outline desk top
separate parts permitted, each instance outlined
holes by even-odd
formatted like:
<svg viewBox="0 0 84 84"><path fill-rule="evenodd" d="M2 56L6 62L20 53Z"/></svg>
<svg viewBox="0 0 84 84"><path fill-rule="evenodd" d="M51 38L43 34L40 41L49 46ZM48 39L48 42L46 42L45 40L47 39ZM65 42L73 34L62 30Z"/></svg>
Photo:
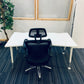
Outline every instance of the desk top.
<svg viewBox="0 0 84 84"><path fill-rule="evenodd" d="M42 38L45 39L51 39L52 43L53 46L57 46L66 47L77 47L77 45L72 39L68 33L47 33L47 37ZM23 46L24 39L28 39L31 40L35 38L30 38L28 35L28 33L14 32L12 36L11 36L9 40L6 44L5 47L16 47Z"/></svg>

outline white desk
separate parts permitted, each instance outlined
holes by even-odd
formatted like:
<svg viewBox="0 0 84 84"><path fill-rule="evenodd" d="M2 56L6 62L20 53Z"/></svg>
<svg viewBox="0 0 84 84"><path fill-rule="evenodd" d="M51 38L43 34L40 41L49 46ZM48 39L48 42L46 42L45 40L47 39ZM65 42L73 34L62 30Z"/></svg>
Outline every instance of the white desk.
<svg viewBox="0 0 84 84"><path fill-rule="evenodd" d="M72 56L73 47L74 48L78 47L77 46L77 45L72 39L69 35L68 33L48 33L47 37L42 38L45 39L46 39L50 38L52 42L52 45L55 46L67 47L71 47L70 52L69 64L71 64ZM10 39L9 40L6 44L5 47L10 47L11 58L11 62L14 63L13 58L13 47L16 47L23 46L24 39L27 39L32 40L33 38L28 37L28 33L14 32ZM68 69L71 69L69 65Z"/></svg>

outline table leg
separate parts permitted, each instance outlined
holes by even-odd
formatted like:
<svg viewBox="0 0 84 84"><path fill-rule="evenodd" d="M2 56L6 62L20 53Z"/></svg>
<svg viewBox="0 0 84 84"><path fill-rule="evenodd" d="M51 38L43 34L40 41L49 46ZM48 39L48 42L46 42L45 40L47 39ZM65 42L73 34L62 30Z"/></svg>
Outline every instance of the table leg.
<svg viewBox="0 0 84 84"><path fill-rule="evenodd" d="M62 52L63 56L65 53L66 47L64 47L64 50Z"/></svg>
<svg viewBox="0 0 84 84"><path fill-rule="evenodd" d="M14 48L10 47L11 58L11 62L14 63L13 58L13 49Z"/></svg>
<svg viewBox="0 0 84 84"><path fill-rule="evenodd" d="M18 50L18 47L16 47L16 50Z"/></svg>
<svg viewBox="0 0 84 84"><path fill-rule="evenodd" d="M69 64L68 69L71 70L71 66L70 68L72 59L73 48L70 49L70 53Z"/></svg>

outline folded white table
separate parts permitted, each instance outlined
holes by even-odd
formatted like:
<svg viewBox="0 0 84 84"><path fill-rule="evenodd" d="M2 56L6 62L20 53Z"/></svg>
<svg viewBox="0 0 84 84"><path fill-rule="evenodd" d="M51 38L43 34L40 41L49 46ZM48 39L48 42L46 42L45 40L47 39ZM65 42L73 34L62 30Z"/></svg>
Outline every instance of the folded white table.
<svg viewBox="0 0 84 84"><path fill-rule="evenodd" d="M73 47L74 48L78 47L77 46L77 45L72 39L68 33L48 33L46 38L45 36L43 39L47 39L50 38L52 42L52 45L55 46L68 47L72 48L70 50L69 64L71 64L72 56ZM18 47L23 46L24 39L28 39L31 40L35 38L30 38L28 35L28 33L14 32L12 36L11 36L9 40L6 44L5 47L10 47L11 58L11 62L14 63L13 58L13 47ZM68 68L69 69L71 69L70 65Z"/></svg>

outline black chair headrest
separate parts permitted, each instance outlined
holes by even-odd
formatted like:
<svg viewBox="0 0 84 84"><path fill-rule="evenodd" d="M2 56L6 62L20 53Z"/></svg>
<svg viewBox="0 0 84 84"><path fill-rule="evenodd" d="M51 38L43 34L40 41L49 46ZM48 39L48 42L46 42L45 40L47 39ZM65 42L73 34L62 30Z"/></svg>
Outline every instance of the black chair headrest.
<svg viewBox="0 0 84 84"><path fill-rule="evenodd" d="M38 38L46 37L47 36L46 29L44 28L33 28L31 29L30 29L29 33L29 37Z"/></svg>

